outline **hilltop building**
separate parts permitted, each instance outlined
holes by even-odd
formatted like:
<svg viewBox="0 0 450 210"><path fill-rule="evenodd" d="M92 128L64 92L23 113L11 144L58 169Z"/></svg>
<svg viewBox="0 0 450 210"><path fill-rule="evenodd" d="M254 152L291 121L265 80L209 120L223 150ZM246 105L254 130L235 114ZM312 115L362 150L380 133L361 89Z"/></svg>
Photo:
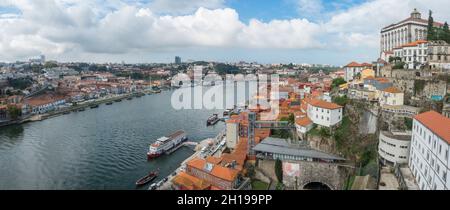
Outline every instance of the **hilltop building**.
<svg viewBox="0 0 450 210"><path fill-rule="evenodd" d="M427 40L427 32L428 20L422 18L421 13L415 9L408 18L397 23L389 25L385 27L381 30L381 38L380 43L381 57L384 58L383 54L393 54L393 49L400 46L420 40ZM441 27L444 25L438 22L434 22L434 27Z"/></svg>

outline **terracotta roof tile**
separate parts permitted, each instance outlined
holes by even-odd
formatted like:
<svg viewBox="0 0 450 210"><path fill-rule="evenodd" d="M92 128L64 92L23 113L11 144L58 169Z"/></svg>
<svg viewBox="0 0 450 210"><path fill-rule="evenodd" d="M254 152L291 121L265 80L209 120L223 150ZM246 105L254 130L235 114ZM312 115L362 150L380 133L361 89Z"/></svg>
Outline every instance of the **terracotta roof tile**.
<svg viewBox="0 0 450 210"><path fill-rule="evenodd" d="M449 144L450 144L450 118L448 118L434 111L430 111L415 116L414 119L415 119L425 126Z"/></svg>
<svg viewBox="0 0 450 210"><path fill-rule="evenodd" d="M343 108L343 107L337 104L321 100L317 99L311 99L311 100L309 104L315 107L318 107L326 109L338 109Z"/></svg>
<svg viewBox="0 0 450 210"><path fill-rule="evenodd" d="M308 117L304 117L300 119L298 119L296 120L296 124L303 127L307 126L313 123Z"/></svg>
<svg viewBox="0 0 450 210"><path fill-rule="evenodd" d="M391 87L389 87L383 90L384 92L393 93L402 93L399 89L393 86Z"/></svg>

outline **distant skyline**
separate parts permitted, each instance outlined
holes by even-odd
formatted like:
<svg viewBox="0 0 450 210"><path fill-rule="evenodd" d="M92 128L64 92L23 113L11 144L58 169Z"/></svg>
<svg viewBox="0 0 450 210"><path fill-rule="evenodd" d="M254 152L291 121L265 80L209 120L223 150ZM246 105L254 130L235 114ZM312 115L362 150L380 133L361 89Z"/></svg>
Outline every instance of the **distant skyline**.
<svg viewBox="0 0 450 210"><path fill-rule="evenodd" d="M92 62L103 63L107 62L146 63L172 63L175 56L180 56L185 61L190 59L222 62L255 61L261 63L309 63L343 65L351 61L369 62L377 59L379 51L379 33L382 27L409 17L411 11L416 7L422 14L422 18L428 18L428 10L432 10L435 21L444 22L450 20L450 1L438 0L338 0L334 1L316 0L171 0L47 0L40 1L25 0L0 0L0 61L26 60L44 53L48 60L57 60L63 62Z"/></svg>

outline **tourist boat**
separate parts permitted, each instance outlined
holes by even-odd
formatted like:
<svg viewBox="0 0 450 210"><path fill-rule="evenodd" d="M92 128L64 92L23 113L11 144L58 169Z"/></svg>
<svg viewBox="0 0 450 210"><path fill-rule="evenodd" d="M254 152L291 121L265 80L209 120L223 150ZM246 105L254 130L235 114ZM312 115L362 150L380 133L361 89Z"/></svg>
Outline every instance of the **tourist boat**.
<svg viewBox="0 0 450 210"><path fill-rule="evenodd" d="M207 122L207 126L209 126L217 124L217 121L218 123L220 119L218 118L218 114L214 114L214 115L208 118Z"/></svg>
<svg viewBox="0 0 450 210"><path fill-rule="evenodd" d="M159 171L154 171L152 172L151 172L147 175L138 180L136 183L137 186L141 186L146 184L154 180L158 175Z"/></svg>
<svg viewBox="0 0 450 210"><path fill-rule="evenodd" d="M90 106L91 109L98 108L100 106L98 105L99 104Z"/></svg>
<svg viewBox="0 0 450 210"><path fill-rule="evenodd" d="M187 140L187 136L185 131L180 130L168 136L164 136L157 139L154 143L150 145L149 150L147 154L149 160L152 159L156 158L177 147Z"/></svg>

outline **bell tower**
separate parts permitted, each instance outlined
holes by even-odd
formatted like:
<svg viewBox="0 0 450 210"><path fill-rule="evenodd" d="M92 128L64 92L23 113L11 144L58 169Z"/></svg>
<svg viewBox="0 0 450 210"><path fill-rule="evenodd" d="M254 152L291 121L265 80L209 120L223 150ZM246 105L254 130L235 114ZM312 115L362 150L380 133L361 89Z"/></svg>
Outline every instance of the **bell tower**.
<svg viewBox="0 0 450 210"><path fill-rule="evenodd" d="M417 19L421 19L421 13L417 11L416 7L411 14L411 18Z"/></svg>

